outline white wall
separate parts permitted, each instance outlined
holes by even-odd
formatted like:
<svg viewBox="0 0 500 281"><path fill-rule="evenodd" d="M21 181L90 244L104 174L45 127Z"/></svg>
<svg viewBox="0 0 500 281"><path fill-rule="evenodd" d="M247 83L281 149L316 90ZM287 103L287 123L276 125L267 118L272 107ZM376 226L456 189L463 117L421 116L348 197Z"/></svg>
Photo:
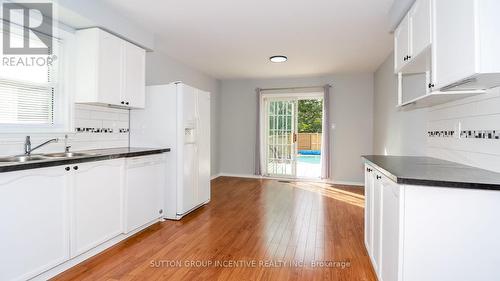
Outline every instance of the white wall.
<svg viewBox="0 0 500 281"><path fill-rule="evenodd" d="M351 75L335 75L319 77L305 78L272 79L226 80L222 81L222 87L220 101L220 172L224 174L253 175L254 171L256 128L256 97L255 88L316 86L327 84L332 84L331 122L336 125L336 129L331 131L331 138L332 158L331 169L332 181L358 183L363 182L363 173L360 155L372 153L373 74L353 74Z"/></svg>
<svg viewBox="0 0 500 281"><path fill-rule="evenodd" d="M177 81L181 81L186 84L211 93L211 163L212 175L219 174L219 136L220 132L219 125L219 105L220 81L190 67L158 51L154 52L148 52L146 56L146 85L153 85L166 84Z"/></svg>
<svg viewBox="0 0 500 281"><path fill-rule="evenodd" d="M394 54L391 53L389 56L374 74L374 138L374 144L373 148L374 154L389 155L405 155L409 156L426 154L426 133L427 109L422 109L411 111L402 111L396 108L397 102L397 77L394 73Z"/></svg>
<svg viewBox="0 0 500 281"><path fill-rule="evenodd" d="M433 157L500 172L500 92L500 88L493 89L484 94L425 109L406 111L398 111L395 107L397 100L397 79L393 71L393 55L390 55L374 74L374 94L375 98L374 105L374 153L392 155L413 155ZM460 137L460 131L488 131L497 135L499 139L469 138ZM455 131L454 137L430 136L429 131Z"/></svg>
<svg viewBox="0 0 500 281"><path fill-rule="evenodd" d="M101 27L113 33L147 49L154 50L155 35L141 26L140 23L136 23L132 21L126 16L115 10L103 1L97 0L56 0L57 6L56 14L57 20L71 27L76 29L92 27Z"/></svg>

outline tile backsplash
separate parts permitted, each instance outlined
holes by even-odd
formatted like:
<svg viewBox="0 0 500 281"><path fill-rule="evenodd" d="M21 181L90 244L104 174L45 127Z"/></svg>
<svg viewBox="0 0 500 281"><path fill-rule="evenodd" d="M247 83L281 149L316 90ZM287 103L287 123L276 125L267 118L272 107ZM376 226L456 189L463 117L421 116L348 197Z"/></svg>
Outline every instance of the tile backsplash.
<svg viewBox="0 0 500 281"><path fill-rule="evenodd" d="M121 133L127 133L129 124L129 114L128 110L111 108L80 104L75 105L75 122L74 126L77 133L120 133L119 130L127 130Z"/></svg>
<svg viewBox="0 0 500 281"><path fill-rule="evenodd" d="M488 93L434 107L430 109L428 122L427 151L428 156L434 157L457 162L490 170L500 172L500 88L496 88L488 91Z"/></svg>
<svg viewBox="0 0 500 281"><path fill-rule="evenodd" d="M118 109L92 105L76 104L73 112L74 132L67 133L68 137L68 143L73 151L104 148L125 147L129 146L129 111L125 109ZM0 156L23 154L25 136L30 134L33 147L44 141L53 138L58 138L59 142L50 144L36 151L37 153L58 152L64 151L65 144L64 139L65 133L37 134L23 133L25 134L0 134Z"/></svg>
<svg viewBox="0 0 500 281"><path fill-rule="evenodd" d="M75 133L74 140L78 145L80 147L84 147L85 149L110 147L119 147L128 146L129 136L129 111L124 109L120 109L80 104L75 105L74 120Z"/></svg>

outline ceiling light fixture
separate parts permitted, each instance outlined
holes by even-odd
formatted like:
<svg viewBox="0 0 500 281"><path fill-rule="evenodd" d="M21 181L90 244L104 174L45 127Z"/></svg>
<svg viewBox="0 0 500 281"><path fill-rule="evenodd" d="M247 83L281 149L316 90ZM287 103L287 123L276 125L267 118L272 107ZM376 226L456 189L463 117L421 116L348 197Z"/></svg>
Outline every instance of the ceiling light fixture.
<svg viewBox="0 0 500 281"><path fill-rule="evenodd" d="M275 55L277 56L272 56L269 58L271 62L275 63L279 63L286 62L288 58L286 56L280 55Z"/></svg>

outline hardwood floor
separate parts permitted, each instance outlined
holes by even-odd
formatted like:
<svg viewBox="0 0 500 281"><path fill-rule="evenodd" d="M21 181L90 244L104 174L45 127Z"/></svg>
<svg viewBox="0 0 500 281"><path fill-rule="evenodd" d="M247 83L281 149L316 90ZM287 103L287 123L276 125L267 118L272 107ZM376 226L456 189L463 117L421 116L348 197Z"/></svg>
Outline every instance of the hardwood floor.
<svg viewBox="0 0 500 281"><path fill-rule="evenodd" d="M363 189L356 187L323 185L315 183L285 183L276 181L222 177L212 181L212 202L186 217L181 221L169 221L156 224L101 254L57 276L54 280L332 280L377 280L363 244L363 208L364 202Z"/></svg>

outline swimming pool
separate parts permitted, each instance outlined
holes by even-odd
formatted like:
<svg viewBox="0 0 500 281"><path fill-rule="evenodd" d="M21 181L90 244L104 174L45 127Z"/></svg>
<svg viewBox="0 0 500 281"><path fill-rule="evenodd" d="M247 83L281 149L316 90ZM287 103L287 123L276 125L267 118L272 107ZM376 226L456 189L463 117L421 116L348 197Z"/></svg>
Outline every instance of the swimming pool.
<svg viewBox="0 0 500 281"><path fill-rule="evenodd" d="M320 160L321 156L319 155L298 155L297 157L297 161L301 163L316 164L320 164Z"/></svg>

